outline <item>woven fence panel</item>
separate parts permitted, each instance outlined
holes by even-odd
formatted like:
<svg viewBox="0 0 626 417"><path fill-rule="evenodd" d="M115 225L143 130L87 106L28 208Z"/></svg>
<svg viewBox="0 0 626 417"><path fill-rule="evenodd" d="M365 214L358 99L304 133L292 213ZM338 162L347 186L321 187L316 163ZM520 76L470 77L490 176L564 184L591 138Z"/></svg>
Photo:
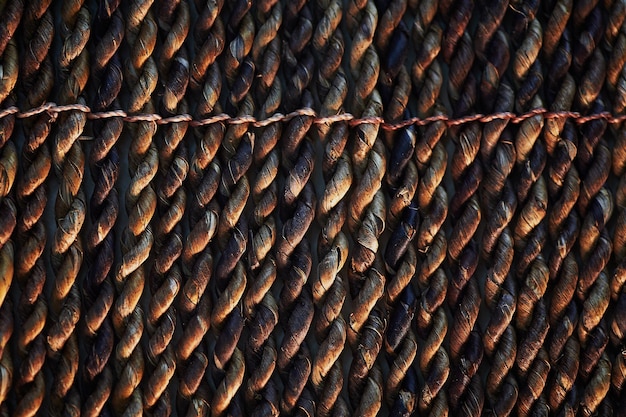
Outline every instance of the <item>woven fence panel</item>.
<svg viewBox="0 0 626 417"><path fill-rule="evenodd" d="M0 0L0 416L197 416L585 416L626 416L626 1L620 0L102 0Z"/></svg>

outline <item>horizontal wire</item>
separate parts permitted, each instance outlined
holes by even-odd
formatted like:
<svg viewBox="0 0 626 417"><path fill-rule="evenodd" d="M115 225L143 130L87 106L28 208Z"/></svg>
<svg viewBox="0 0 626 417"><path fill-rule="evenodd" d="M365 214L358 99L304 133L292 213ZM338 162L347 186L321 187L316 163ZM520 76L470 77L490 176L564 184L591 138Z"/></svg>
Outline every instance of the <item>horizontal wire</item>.
<svg viewBox="0 0 626 417"><path fill-rule="evenodd" d="M189 114L182 114L165 117L154 113L129 114L122 110L98 112L93 112L88 106L80 104L58 105L52 101L39 106L22 112L16 105L0 110L0 119L14 114L17 118L29 118L43 113L47 113L54 117L63 112L76 111L85 113L89 119L93 120L114 118L118 117L129 123L138 122L153 121L161 125L176 123L187 122L193 127L222 123L234 125L249 124L255 127L265 127L274 123L286 122L296 117L304 116L313 118L313 124L332 124L340 122L347 122L352 126L367 124L379 125L383 130L398 130L412 125L423 126L437 122L444 122L448 127L461 125L473 122L486 123L498 120L507 120L517 125L525 120L541 115L544 119L558 119L569 118L579 124L583 124L595 120L605 119L609 124L618 124L626 121L626 115L614 116L609 111L586 115L570 111L549 111L544 108L538 108L519 115L509 112L504 112L489 114L476 114L455 118L442 114L432 116L424 118L414 117L397 122L387 122L381 117L370 117L358 118L349 113L340 113L336 115L320 116L311 108L302 108L287 114L277 113L267 118L261 120L249 115L232 117L224 113L200 119L195 119Z"/></svg>

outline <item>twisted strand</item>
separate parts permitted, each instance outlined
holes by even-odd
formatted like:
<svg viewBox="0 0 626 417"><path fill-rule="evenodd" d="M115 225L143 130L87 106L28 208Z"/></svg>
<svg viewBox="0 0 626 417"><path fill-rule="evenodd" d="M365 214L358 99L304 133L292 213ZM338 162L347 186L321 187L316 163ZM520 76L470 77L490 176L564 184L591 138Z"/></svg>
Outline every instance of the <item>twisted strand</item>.
<svg viewBox="0 0 626 417"><path fill-rule="evenodd" d="M87 237L87 250L92 260L85 282L83 293L85 304L84 332L88 340L84 376L87 386L87 392L82 410L84 415L95 416L108 411L109 400L113 387L113 372L110 361L114 343L114 332L110 314L114 297L114 288L112 283L113 267L115 260L115 238L114 227L117 221L119 210L119 196L115 186L119 175L119 156L116 145L122 132L123 122L118 119L110 119L97 124L99 134L95 137L89 160L89 164L94 182L94 189L90 200L91 224ZM103 111L120 106L117 97L123 85L122 68L118 50L124 35L124 22L117 4L102 1L99 5L94 22L94 35L92 48L95 52L92 67L92 75L99 83L95 101L99 110Z"/></svg>
<svg viewBox="0 0 626 417"><path fill-rule="evenodd" d="M195 129L196 149L190 161L186 184L188 188L187 194L195 197L189 199L188 215L189 221L189 232L184 242L181 256L184 281L179 292L177 306L181 321L182 333L175 350L179 380L177 396L178 415L210 415L208 384L205 379L205 372L209 365L208 349L206 336L211 324L211 300L209 284L213 275L214 259L210 244L216 234L219 221L219 209L215 200L221 175L221 168L216 158L224 131L224 125L216 124L200 129ZM198 96L196 114L201 117L221 111L218 101L222 87L219 65L215 62L225 46L224 30L219 13L223 4L218 2L216 10L212 10L205 4L195 3L199 17L195 26L195 39L207 39L204 45L196 41L196 50L190 69L189 87ZM207 60L206 68L201 66Z"/></svg>
<svg viewBox="0 0 626 417"><path fill-rule="evenodd" d="M55 379L52 388L52 410L54 414L66 413L73 415L80 415L81 400L77 389L74 385L79 359L78 336L75 329L81 313L81 302L76 281L83 261L83 243L79 235L86 217L86 201L82 184L84 173L85 157L82 146L78 140L85 128L86 116L81 112L65 113L59 120L52 156L56 174L60 184L55 207L57 226L52 247L51 260L55 276L55 283L50 304L52 323L48 330L47 340L49 353L56 361ZM63 26L61 35L63 39L61 58L61 70L66 76L60 90L60 103L64 104L77 102L84 104L85 100L82 94L89 76L89 66L86 45L89 38L89 27L90 15L81 0L65 3L62 12Z"/></svg>
<svg viewBox="0 0 626 417"><path fill-rule="evenodd" d="M569 406L565 401L573 386L578 370L578 354L580 350L579 342L574 331L578 321L578 306L574 297L579 267L574 255L571 251L579 232L579 218L574 206L580 190L580 181L577 170L572 164L576 150L576 141L575 130L571 124L566 123L554 151L548 173L548 190L552 206L549 217L549 232L554 246L549 261L551 281L555 281L549 312L550 329L548 343L548 352L551 363L559 363L551 372L552 381L549 387L548 405L554 410L565 409Z"/></svg>
<svg viewBox="0 0 626 417"><path fill-rule="evenodd" d="M519 391L518 383L511 370L515 362L517 351L516 332L512 322L517 306L517 293L511 269L514 256L514 242L512 230L512 219L517 207L517 200L510 177L516 161L516 152L510 127L503 121L495 121L484 126L482 136L481 155L486 171L481 187L484 211L492 214L487 218L482 241L482 256L487 259L487 276L485 282L485 302L490 312L490 318L483 335L483 346L491 366L487 376L486 390L488 402L486 414L496 416L506 416L511 414L517 400ZM491 67L484 72L480 91L485 97L494 94L493 88L497 89L493 101L493 110L511 111L514 105L514 92L506 81L501 82L498 65L503 59L508 62L507 38L503 32L498 29L490 43L485 58Z"/></svg>
<svg viewBox="0 0 626 417"><path fill-rule="evenodd" d="M144 324L143 312L139 304L145 284L145 263L150 253L154 239L150 223L155 212L157 203L152 181L158 171L158 157L153 138L156 132L156 123L149 121L130 126L128 131L132 139L129 151L129 172L131 180L126 195L126 208L128 215L128 227L123 231L121 247L122 257L116 268L115 282L117 296L112 315L114 327L118 342L115 351L116 382L112 395L112 404L116 413L138 415L144 411L142 393L139 385L143 378L144 368L143 348L139 343L143 334ZM126 28L125 39L129 49L130 59L125 64L124 78L130 90L129 110L133 112L152 111L154 107L150 99L159 78L152 54L157 38L155 21L150 10L153 1L132 2L126 15Z"/></svg>
<svg viewBox="0 0 626 417"><path fill-rule="evenodd" d="M3 221L0 237L0 360L0 404L0 413L8 415L9 411L8 399L10 400L14 374L14 370L9 343L14 330L13 304L11 300L11 290L15 269L15 250L12 236L16 226L18 217L13 188L16 178L18 167L18 157L16 148L12 140L15 118L11 117L0 122L0 170L3 174L0 189L0 217ZM0 102L11 104L16 99L13 91L17 81L18 73L18 58L16 45L14 40L10 40L8 44L0 45L0 54L3 67L8 69L8 75L0 84ZM9 16L7 24L11 36L20 20L18 16ZM20 13L22 5L17 2L9 6L8 10ZM21 185L18 180L18 187ZM20 9L16 10L17 5Z"/></svg>
<svg viewBox="0 0 626 417"><path fill-rule="evenodd" d="M277 181L279 160L279 152L276 146L282 131L282 125L271 125L257 130L253 156L255 165L258 169L251 190L253 206L249 222L250 226L250 249L248 253L248 266L251 273L251 283L244 299L245 313L251 324L246 352L246 366L250 373L245 392L245 400L254 415L279 415L280 407L277 388L273 378L276 365L277 353L274 331L279 319L278 305L270 290L277 277L277 267L275 258L271 252L276 241L277 229L274 211L277 205L278 195ZM283 7L278 1L269 1L257 5L256 14L257 31L251 53L255 68L255 81L252 87L257 114L262 118L277 110L281 103L282 89L278 73L281 62L281 39L278 35L283 19Z"/></svg>
<svg viewBox="0 0 626 417"><path fill-rule="evenodd" d="M611 301L615 304L614 317L610 324L610 338L612 346L617 350L612 366L611 379L611 396L616 399L615 407L620 408L625 404L623 398L624 388L626 380L626 357L623 353L626 336L626 329L623 316L626 306L626 252L626 242L624 235L626 224L626 213L625 206L626 188L624 154L626 143L626 131L622 125L614 133L615 140L613 148L612 169L613 174L619 179L615 195L616 216L614 233L612 241L613 255L615 262L615 268L609 282ZM615 95L614 103L623 98L623 93Z"/></svg>
<svg viewBox="0 0 626 417"><path fill-rule="evenodd" d="M542 252L547 236L546 216L548 201L546 182L541 175L546 163L546 150L542 141L538 140L543 128L544 118L527 119L520 125L513 140L515 148L515 165L513 169L520 183L515 190L519 209L513 230L513 238L516 255L514 272L521 283L518 293L517 306L515 312L515 326L518 336L515 362L520 389L516 407L518 415L527 415L531 412L541 412L542 400L538 401L541 390L535 390L533 386L539 368L547 374L549 366L545 369L540 366L548 361L541 355L547 355L545 351L540 351L548 331L545 295L548 281L548 269ZM541 62L538 58L541 48L543 36L542 26L536 18L538 4L531 2L521 3L520 13L511 14L513 23L508 32L511 42L515 48L515 53L512 57L512 77L515 84L515 109L530 109L542 106L543 102L539 92L543 82Z"/></svg>
<svg viewBox="0 0 626 417"><path fill-rule="evenodd" d="M285 183L279 202L282 213L283 224L276 247L276 256L278 272L284 277L284 284L280 292L279 309L289 318L284 321L284 336L279 350L277 366L284 379L285 389L281 402L281 411L290 413L295 407L304 408L310 397L314 397L305 386L311 373L312 358L304 339L312 323L314 311L311 289L307 284L312 266L311 250L305 236L314 218L316 199L309 179L313 169L314 156L312 146L306 134L310 125L306 118L289 124L283 134L283 156L290 180ZM294 142L302 143L290 155L288 151Z"/></svg>
<svg viewBox="0 0 626 417"><path fill-rule="evenodd" d="M604 16L603 4L590 2L589 4L575 4L572 11L571 24L578 35L572 46L572 63L570 71L577 81L578 87L575 99L575 104L581 112L588 111L599 96L605 80L607 65L604 55L599 47L603 36Z"/></svg>
<svg viewBox="0 0 626 417"><path fill-rule="evenodd" d="M419 409L433 416L448 412L448 402L443 388L450 371L450 362L448 353L443 344L448 328L448 321L444 304L447 295L448 277L443 269L447 248L447 241L443 227L443 222L447 216L448 204L447 194L441 182L447 165L447 154L440 140L444 129L426 129L415 149L430 149L430 143L435 143L431 156L422 169L422 180L417 192L418 209L423 213L423 220L416 237L419 267L416 272L421 295L417 312L417 326L418 336L425 342L419 357L419 366L425 381L419 400ZM418 167L424 154L417 158Z"/></svg>
<svg viewBox="0 0 626 417"><path fill-rule="evenodd" d="M610 372L610 366L605 351L609 341L609 334L604 318L611 298L609 280L606 268L612 252L612 243L606 227L613 212L613 197L604 185L610 173L611 161L611 154L603 138L607 126L602 123L596 123L580 129L579 149L577 161L580 172L584 173L581 183L581 192L576 206L582 219L578 243L581 265L579 270L576 296L582 305L577 328L577 335L581 345L581 354L578 372L580 380L585 386L581 398L582 413L587 416L593 414L608 392L610 384L609 380L603 381ZM591 110L605 106L601 98L593 103Z"/></svg>
<svg viewBox="0 0 626 417"><path fill-rule="evenodd" d="M431 114L442 88L444 79L440 62L438 58L442 47L443 29L439 24L433 21L438 7L438 2L434 1L423 5L424 9L417 14L413 25L411 36L412 42L416 49L416 57L411 69L411 78L413 85L413 90L416 94L418 103L417 114L421 117Z"/></svg>
<svg viewBox="0 0 626 417"><path fill-rule="evenodd" d="M342 229L347 217L347 208L344 201L348 196L353 174L347 148L348 136L348 125L344 123L331 126L327 125L318 126L317 133L324 147L322 162L322 172L326 189L319 197L317 208L317 217L321 230L318 246L318 279L313 283L312 292L316 310L314 325L319 347L313 363L311 378L318 400L316 416L347 415L347 405L341 393L344 383L344 372L340 356L345 346L347 333L345 320L341 311L347 294L344 282L340 273L348 258L348 239ZM317 91L323 114L336 114L342 107L348 92L348 83L340 65L345 46L339 26L343 14L339 1L319 1L318 5L321 17L315 32L313 44L317 60Z"/></svg>
<svg viewBox="0 0 626 417"><path fill-rule="evenodd" d="M446 127L437 121L434 125L417 128L414 157L420 181L416 191L416 203L422 218L415 237L418 267L414 272L418 279L418 286L421 293L417 313L417 334L423 343L423 348L419 353L419 367L424 379L424 385L419 394L418 408L421 412L432 416L448 414L448 400L443 389L450 371L448 354L443 345L449 323L442 303L445 299L448 285L448 278L441 267L448 247L443 226L448 210L448 197L442 182L447 166L447 153L441 140ZM415 18L412 30L412 39L416 49L416 59L412 65L411 80L418 101L417 114L421 117L437 116L443 112L439 100L444 77L438 56L442 48L443 28L433 20L440 3L431 2L421 6ZM407 396L402 395L391 410L408 410L410 403L405 398L413 398L410 388L412 376L409 372L405 390ZM387 288L393 294L393 285Z"/></svg>
<svg viewBox="0 0 626 417"><path fill-rule="evenodd" d="M214 353L214 365L211 370L216 389L213 395L212 411L214 415L241 413L241 399L239 393L244 378L245 364L243 354L237 346L243 329L244 321L242 301L248 278L242 259L247 247L248 233L247 219L243 212L250 193L250 186L246 173L251 165L255 138L246 125L228 127L220 148L222 173L219 185L219 198L221 209L217 235L221 255L216 266L215 275L218 298L212 312L212 321L218 332ZM230 92L226 102L227 111L241 115L254 114L254 104L249 92L254 76L254 65L249 57L255 33L255 27L250 11L251 4L241 1L233 3L227 28L228 42L222 62Z"/></svg>
<svg viewBox="0 0 626 417"><path fill-rule="evenodd" d="M146 322L149 340L146 355L152 365L148 372L143 397L144 409L156 415L170 415L172 408L169 386L176 369L175 353L171 342L176 328L177 318L174 308L174 302L181 286L182 276L180 261L183 248L182 227L180 223L185 213L186 193L182 185L186 178L189 168L186 144L183 140L189 123L183 122L166 125L162 130L162 142L159 148L159 173L157 193L158 201L157 208L159 216L155 226L154 264L149 279L151 296L146 313ZM162 100L160 104L166 114L188 111L184 98L189 78L189 62L186 49L182 47L188 34L190 17L189 6L186 1L162 1L157 4L159 33L162 39L158 63L159 77L164 85Z"/></svg>
<svg viewBox="0 0 626 417"><path fill-rule="evenodd" d="M382 258L379 248L379 238L385 227L386 207L382 184L386 159L384 148L378 134L378 126L359 126L354 133L352 147L352 164L354 169L355 187L351 195L348 211L348 226L355 244L349 263L348 275L353 308L349 321L347 338L354 352L348 376L348 392L351 405L355 411L375 415L382 405L383 390L377 379L381 376L379 366L375 360L382 346L382 339L386 325L383 314L376 308L376 303L383 296L385 282ZM382 115L382 99L376 87L380 69L380 59L372 43L378 19L378 13L373 1L360 2L350 2L346 15L346 24L352 36L352 45L349 56L349 70L355 81L351 106L353 113L367 117Z"/></svg>
<svg viewBox="0 0 626 417"><path fill-rule="evenodd" d="M536 355L532 363L529 367L526 380L524 384L520 386L520 390L518 400L516 406L518 415L529 415L533 409L536 414L546 410L545 401L543 397L543 393L551 366L545 349L541 348ZM518 353L521 352L518 348Z"/></svg>
<svg viewBox="0 0 626 417"><path fill-rule="evenodd" d="M47 192L44 185L52 164L48 148L44 144L49 133L52 120L47 116L42 116L39 120L25 126L25 144L23 150L23 176L19 179L17 189L20 212L18 229L21 245L19 250L16 264L21 293L18 304L17 337L17 345L22 363L17 372L15 387L18 400L13 415L31 416L38 412L44 398L45 382L41 372L45 361L46 351L43 332L48 313L46 303L42 293L46 278L46 270L41 256L46 243L46 228L40 220L47 202ZM51 43L53 36L51 15L46 13L48 5L44 3L39 5L32 5L32 10L25 19L24 30L24 38L45 45ZM41 82L38 94L33 94L31 99L36 100L35 105L45 102L52 85L52 65L50 60L44 60L46 49L42 50L35 48L36 53L31 55L31 71L28 77L23 78L24 84ZM17 47L12 41L4 45L3 53L4 67L9 70L8 84L17 80ZM14 14L9 16L20 21L23 5L15 1L11 6ZM43 64L39 72L38 67Z"/></svg>
<svg viewBox="0 0 626 417"><path fill-rule="evenodd" d="M476 323L480 306L480 299L476 281L472 279L478 264L478 251L475 236L482 215L476 192L482 177L483 168L478 155L482 133L479 125L469 124L459 133L454 133L452 138L455 142L455 149L452 159L451 173L455 184L455 192L450 203L450 213L453 220L452 231L448 239L447 251L452 275L446 295L449 304L453 309L453 320L449 335L450 347L450 355L453 365L449 379L451 383L448 388L448 402L452 411L461 413L484 402L483 395L475 396L476 373L481 362L483 354L482 339L476 328ZM471 107L476 99L476 80L471 72L466 80L459 83L463 90L457 101L457 112L464 112ZM472 65L474 56L466 57L463 52L470 40L466 34L461 40L461 44L451 61L451 68L460 65Z"/></svg>
<svg viewBox="0 0 626 417"><path fill-rule="evenodd" d="M308 242L305 237L315 217L316 198L310 178L313 172L315 156L309 134L312 123L311 117L303 116L292 119L286 126L281 137L281 160L286 180L279 194L279 215L282 225L276 244L276 258L278 273L284 277L279 300L279 309L284 330L284 335L278 351L277 366L284 383L280 407L283 413L308 412L315 415L317 400L316 394L307 385L312 369L313 358L304 339L310 328L314 314L311 286L307 284L312 268L312 257ZM311 36L313 32L312 13L308 4L304 0L287 5L283 13L284 65L281 65L287 86L283 107L290 110L298 106L313 107L313 99L309 85L316 69L312 51Z"/></svg>
<svg viewBox="0 0 626 417"><path fill-rule="evenodd" d="M385 178L390 196L387 217L391 234L384 252L385 267L389 275L386 312L388 323L384 337L385 347L390 369L385 386L385 398L393 413L408 412L416 406L417 388L417 373L411 365L417 354L417 341L411 326L417 303L417 297L411 281L415 274L417 259L412 242L417 233L420 221L417 205L414 199L418 181L417 169L413 157L416 140L416 131L410 127L387 135L387 148L390 156ZM377 28L376 43L383 58L379 86L386 108L392 107L392 118L410 113L405 106L410 96L411 84L407 73L401 71L407 48L408 32L393 16L398 12L403 12L407 5L403 2L392 2L385 8L381 7L378 14L384 17ZM387 48L392 41L395 48ZM401 389L403 395L398 395Z"/></svg>

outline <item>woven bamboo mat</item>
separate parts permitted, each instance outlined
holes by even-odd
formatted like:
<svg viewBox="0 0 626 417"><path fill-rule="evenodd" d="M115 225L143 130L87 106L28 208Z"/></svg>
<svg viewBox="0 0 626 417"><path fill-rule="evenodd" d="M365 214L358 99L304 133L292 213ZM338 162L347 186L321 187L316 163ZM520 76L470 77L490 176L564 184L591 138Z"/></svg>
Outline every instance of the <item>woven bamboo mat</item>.
<svg viewBox="0 0 626 417"><path fill-rule="evenodd" d="M303 416L626 416L626 1L622 0L215 0L98 1L4 0L0 2L0 415Z"/></svg>

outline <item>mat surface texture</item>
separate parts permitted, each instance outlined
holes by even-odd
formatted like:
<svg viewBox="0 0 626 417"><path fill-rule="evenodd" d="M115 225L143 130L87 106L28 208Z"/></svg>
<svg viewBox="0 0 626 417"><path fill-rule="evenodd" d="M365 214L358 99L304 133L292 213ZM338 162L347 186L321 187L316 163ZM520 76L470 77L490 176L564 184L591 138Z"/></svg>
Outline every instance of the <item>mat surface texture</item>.
<svg viewBox="0 0 626 417"><path fill-rule="evenodd" d="M626 416L626 0L0 0L0 416L482 416Z"/></svg>

